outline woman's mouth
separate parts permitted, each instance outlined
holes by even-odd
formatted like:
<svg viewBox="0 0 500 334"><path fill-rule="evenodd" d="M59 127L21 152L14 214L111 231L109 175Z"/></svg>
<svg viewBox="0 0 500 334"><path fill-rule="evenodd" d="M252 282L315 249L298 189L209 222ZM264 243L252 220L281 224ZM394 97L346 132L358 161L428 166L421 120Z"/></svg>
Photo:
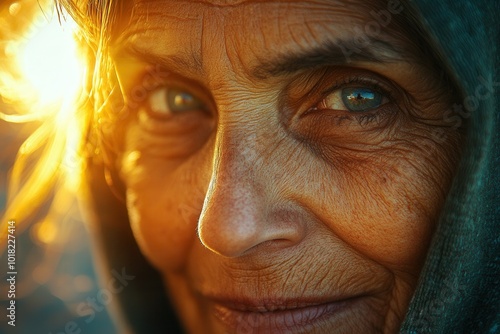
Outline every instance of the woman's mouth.
<svg viewBox="0 0 500 334"><path fill-rule="evenodd" d="M272 301L254 301L250 300L244 301L232 299L213 299L213 313L228 333L248 334L255 333L291 333L300 332L317 327L322 323L334 317L338 317L349 308L360 298L355 297L327 301L323 298L311 299L291 299Z"/></svg>

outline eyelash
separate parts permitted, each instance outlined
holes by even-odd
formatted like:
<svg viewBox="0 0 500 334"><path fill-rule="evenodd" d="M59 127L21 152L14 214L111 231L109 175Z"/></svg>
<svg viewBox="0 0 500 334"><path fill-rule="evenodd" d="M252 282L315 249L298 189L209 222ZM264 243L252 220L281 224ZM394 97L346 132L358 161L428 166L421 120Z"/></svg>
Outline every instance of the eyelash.
<svg viewBox="0 0 500 334"><path fill-rule="evenodd" d="M366 77L356 76L349 77L346 77L342 80L336 82L329 88L320 93L321 97L316 103L303 114L303 116L316 112L333 111L339 115L334 116L339 126L344 120L354 120L361 126L365 126L373 122L377 122L379 124L389 116L397 112L400 108L394 108L394 104L395 100L394 96L389 88L385 88L383 83L374 78L367 79ZM351 86L356 86L369 88L383 95L388 101L380 106L376 109L356 114L352 112L342 110L320 109L318 107L328 96L330 94L338 90L350 87Z"/></svg>

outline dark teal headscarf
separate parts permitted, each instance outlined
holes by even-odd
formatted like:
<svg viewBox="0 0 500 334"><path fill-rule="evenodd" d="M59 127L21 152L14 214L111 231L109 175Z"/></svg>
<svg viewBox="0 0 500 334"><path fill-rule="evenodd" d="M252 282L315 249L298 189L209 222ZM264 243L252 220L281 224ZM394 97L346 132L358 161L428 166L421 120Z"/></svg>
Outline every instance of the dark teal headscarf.
<svg viewBox="0 0 500 334"><path fill-rule="evenodd" d="M498 189L500 185L500 117L499 113L500 97L499 54L500 0L413 0L413 4L420 13L424 23L444 57L449 63L465 93L462 117L470 122L469 134L463 159L434 237L420 281L401 330L402 333L500 333L500 193Z"/></svg>

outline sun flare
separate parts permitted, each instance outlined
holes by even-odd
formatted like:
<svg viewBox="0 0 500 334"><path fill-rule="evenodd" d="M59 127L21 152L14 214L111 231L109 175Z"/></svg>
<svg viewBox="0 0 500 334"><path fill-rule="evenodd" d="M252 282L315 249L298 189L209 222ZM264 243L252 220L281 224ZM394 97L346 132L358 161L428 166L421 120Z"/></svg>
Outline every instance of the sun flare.
<svg viewBox="0 0 500 334"><path fill-rule="evenodd" d="M82 160L80 151L85 125L89 116L82 107L86 100L83 84L87 73L81 53L80 43L77 39L77 25L66 12L56 10L54 1L49 0L29 0L11 3L7 11L0 8L0 58L0 118L1 124L16 123L27 123L17 129L24 129L19 138L26 138L19 148L13 165L9 172L9 189L7 201L0 225L0 249L6 249L6 232L5 223L9 217L15 217L20 233L30 224L23 224L41 207L56 189L47 220L36 231L37 240L46 243L54 242L58 229L48 223L61 221L55 213L66 212L72 206L71 201L79 185Z"/></svg>
<svg viewBox="0 0 500 334"><path fill-rule="evenodd" d="M57 17L53 17L37 30L27 37L25 45L21 47L19 59L19 65L24 77L31 86L35 94L39 105L49 105L55 103L59 103L69 99L74 99L77 92L81 84L83 76L83 67L77 53L77 46L73 36L75 24L68 16L61 24Z"/></svg>

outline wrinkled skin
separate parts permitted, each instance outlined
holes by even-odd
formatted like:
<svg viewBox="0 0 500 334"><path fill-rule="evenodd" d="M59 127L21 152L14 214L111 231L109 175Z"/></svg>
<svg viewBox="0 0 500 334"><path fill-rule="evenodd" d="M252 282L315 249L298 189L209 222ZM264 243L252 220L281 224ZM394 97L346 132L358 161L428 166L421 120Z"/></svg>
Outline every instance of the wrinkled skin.
<svg viewBox="0 0 500 334"><path fill-rule="evenodd" d="M351 1L317 1L303 2L257 1L235 2L139 2L134 8L132 24L125 26L123 39L114 46L114 59L123 93L131 104L138 101L125 130L123 151L117 163L127 190L127 203L134 236L147 259L162 273L166 288L188 333L396 333L407 310L439 214L453 174L460 138L443 115L453 101L451 90L441 81L434 60L421 55L396 19L406 12L392 13L392 19L375 37L393 46L391 50L368 44L385 59L377 62L361 57L323 57L323 64L274 66L288 56L304 54L340 39L348 41L374 19L369 10L382 10L389 5L382 1ZM355 113L326 97L344 87L368 87L383 92L382 104L376 109ZM187 93L196 102L184 110L172 112L165 103L168 90L173 88ZM304 321L309 306L324 303L335 310ZM148 93L147 98L138 98L138 86ZM143 79L156 71L148 85ZM290 310L298 306L300 316ZM274 309L285 309L280 316Z"/></svg>

